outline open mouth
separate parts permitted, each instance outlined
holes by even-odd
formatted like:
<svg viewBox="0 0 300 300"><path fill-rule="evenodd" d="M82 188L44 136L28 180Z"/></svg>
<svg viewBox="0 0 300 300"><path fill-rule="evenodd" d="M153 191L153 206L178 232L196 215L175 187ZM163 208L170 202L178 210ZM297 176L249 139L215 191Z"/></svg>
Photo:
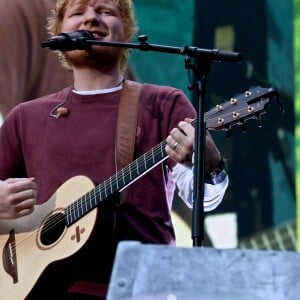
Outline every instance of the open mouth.
<svg viewBox="0 0 300 300"><path fill-rule="evenodd" d="M102 38L106 37L107 34L103 32L99 31L91 31L91 32L93 35L95 39L104 39Z"/></svg>

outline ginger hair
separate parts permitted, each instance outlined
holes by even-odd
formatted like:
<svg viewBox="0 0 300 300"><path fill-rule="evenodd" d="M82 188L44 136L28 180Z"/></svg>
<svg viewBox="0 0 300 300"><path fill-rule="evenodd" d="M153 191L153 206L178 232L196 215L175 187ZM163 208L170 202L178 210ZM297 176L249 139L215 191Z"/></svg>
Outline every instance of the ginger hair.
<svg viewBox="0 0 300 300"><path fill-rule="evenodd" d="M123 24L125 41L128 42L131 40L138 29L134 13L134 10L132 0L113 0L117 7ZM58 35L61 31L61 26L67 6L77 0L57 0L55 8L52 12L51 16L47 19L47 30L50 36ZM129 53L129 49L124 49L121 54L120 60L121 68L124 72L126 70L128 57ZM72 69L63 52L61 51L57 51L58 58L64 68L70 70ZM82 2L86 2L88 0L81 0Z"/></svg>

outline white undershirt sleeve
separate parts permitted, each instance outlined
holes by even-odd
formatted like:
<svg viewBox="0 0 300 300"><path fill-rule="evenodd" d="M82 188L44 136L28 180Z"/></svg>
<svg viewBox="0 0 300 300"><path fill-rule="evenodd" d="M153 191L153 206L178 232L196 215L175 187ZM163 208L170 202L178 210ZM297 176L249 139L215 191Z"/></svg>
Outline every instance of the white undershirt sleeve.
<svg viewBox="0 0 300 300"><path fill-rule="evenodd" d="M179 163L177 163L172 172L172 176L177 186L178 190L178 194L189 208L193 208L193 169L185 166ZM221 203L229 183L228 174L222 182L215 185L209 184L204 183L204 197L203 201L204 211L209 211L213 210Z"/></svg>

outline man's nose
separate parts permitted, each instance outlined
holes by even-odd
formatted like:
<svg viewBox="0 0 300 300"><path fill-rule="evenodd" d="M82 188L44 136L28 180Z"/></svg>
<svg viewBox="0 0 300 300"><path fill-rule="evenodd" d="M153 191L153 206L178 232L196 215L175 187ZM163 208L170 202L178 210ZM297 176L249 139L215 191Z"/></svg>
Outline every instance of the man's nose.
<svg viewBox="0 0 300 300"><path fill-rule="evenodd" d="M84 18L85 23L93 23L93 24L97 23L97 24L99 23L99 19L100 17L98 13L92 8L88 8L85 13L85 20Z"/></svg>

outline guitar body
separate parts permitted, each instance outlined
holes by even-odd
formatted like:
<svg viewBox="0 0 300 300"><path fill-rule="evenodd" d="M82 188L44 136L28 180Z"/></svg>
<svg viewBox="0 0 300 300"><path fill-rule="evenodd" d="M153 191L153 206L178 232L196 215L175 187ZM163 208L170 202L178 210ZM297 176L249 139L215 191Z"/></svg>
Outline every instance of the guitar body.
<svg viewBox="0 0 300 300"><path fill-rule="evenodd" d="M30 291L44 270L50 263L67 257L75 253L85 244L93 230L97 215L97 208L91 211L69 227L65 226L65 222L56 222L59 218L63 220L65 208L75 200L94 188L94 185L89 178L82 176L76 176L65 182L47 202L42 205L36 205L34 211L31 215L21 218L13 220L0 220L0 249L3 262L0 267L0 287L1 295L7 300L13 300L24 299Z"/></svg>

